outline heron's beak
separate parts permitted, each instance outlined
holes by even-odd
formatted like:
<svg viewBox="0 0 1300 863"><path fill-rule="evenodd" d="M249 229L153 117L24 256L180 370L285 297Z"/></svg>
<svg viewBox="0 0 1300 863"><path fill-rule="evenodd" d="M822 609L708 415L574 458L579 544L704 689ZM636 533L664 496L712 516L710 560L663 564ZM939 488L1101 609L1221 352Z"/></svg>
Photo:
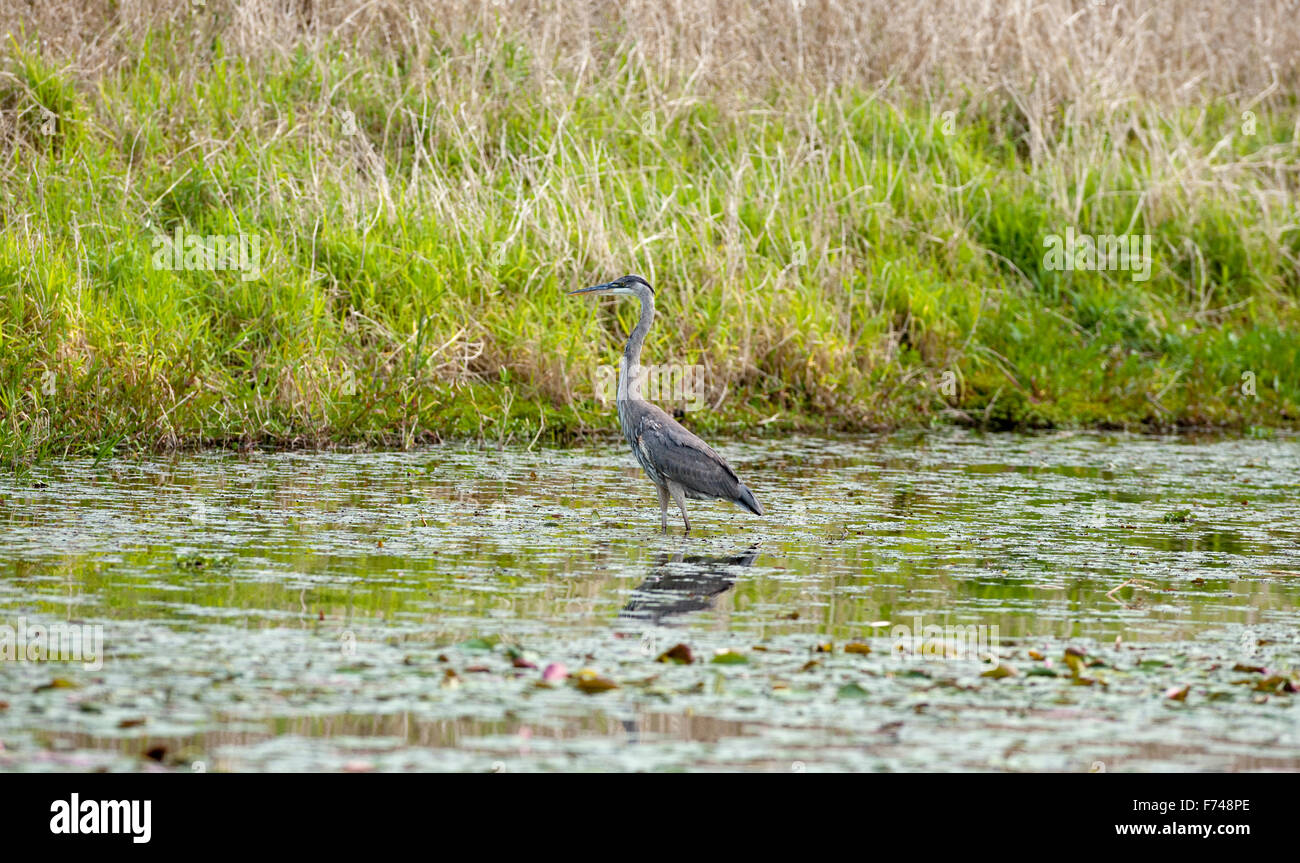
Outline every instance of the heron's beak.
<svg viewBox="0 0 1300 863"><path fill-rule="evenodd" d="M606 283L598 285L567 292L570 295L590 293L594 293L611 290L616 286L612 283Z"/></svg>

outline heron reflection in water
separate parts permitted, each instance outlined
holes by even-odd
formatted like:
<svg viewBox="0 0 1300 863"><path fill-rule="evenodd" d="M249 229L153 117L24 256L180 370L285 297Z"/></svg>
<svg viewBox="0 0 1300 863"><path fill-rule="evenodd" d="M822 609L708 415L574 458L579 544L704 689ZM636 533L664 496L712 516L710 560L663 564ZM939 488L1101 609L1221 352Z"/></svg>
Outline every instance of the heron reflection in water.
<svg viewBox="0 0 1300 863"><path fill-rule="evenodd" d="M619 615L619 621L633 621L650 626L660 626L666 617L711 609L718 597L734 586L738 575L734 570L751 566L759 552L759 544L754 544L742 553L729 556L685 555L683 551L672 555L662 555L644 582L637 587ZM640 711L635 717L621 720L628 744L634 746L643 742L644 736L656 737L666 735L677 738L691 737L689 721L680 716Z"/></svg>
<svg viewBox="0 0 1300 863"><path fill-rule="evenodd" d="M644 582L636 588L619 615L620 620L635 620L659 626L664 618L712 608L717 597L733 587L736 579L735 568L750 567L760 551L756 543L741 554L723 557L698 555L686 556L683 551L673 555L663 555Z"/></svg>

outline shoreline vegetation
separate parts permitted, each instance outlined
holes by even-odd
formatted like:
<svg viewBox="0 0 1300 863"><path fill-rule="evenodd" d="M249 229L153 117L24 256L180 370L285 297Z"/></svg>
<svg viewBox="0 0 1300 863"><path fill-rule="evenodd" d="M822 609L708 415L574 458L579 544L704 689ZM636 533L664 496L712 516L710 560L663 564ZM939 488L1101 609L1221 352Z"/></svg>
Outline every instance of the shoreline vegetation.
<svg viewBox="0 0 1300 863"><path fill-rule="evenodd" d="M1300 427L1300 24L1286 3L1087 2L767 3L344 2L85 3L0 1L0 461L15 471L48 457L207 446L403 446L449 438L550 443L617 431L612 406L597 399L637 310L570 299L564 291L636 272L655 285L659 316L646 347L646 361L699 370L686 424L702 434L877 430L959 423L982 428L1223 429L1261 434Z"/></svg>

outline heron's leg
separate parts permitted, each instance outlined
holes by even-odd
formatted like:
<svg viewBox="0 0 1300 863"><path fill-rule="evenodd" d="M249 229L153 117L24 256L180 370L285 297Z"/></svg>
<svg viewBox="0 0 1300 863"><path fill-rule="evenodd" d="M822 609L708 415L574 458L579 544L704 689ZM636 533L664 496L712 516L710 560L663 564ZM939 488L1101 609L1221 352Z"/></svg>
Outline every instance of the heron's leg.
<svg viewBox="0 0 1300 863"><path fill-rule="evenodd" d="M668 481L668 490L679 509L683 519L686 533L690 532L690 525L686 510L685 497L682 487L679 484Z"/></svg>
<svg viewBox="0 0 1300 863"><path fill-rule="evenodd" d="M668 492L665 486L656 484L659 502L661 510L661 526L664 533L668 533L667 512L669 497Z"/></svg>

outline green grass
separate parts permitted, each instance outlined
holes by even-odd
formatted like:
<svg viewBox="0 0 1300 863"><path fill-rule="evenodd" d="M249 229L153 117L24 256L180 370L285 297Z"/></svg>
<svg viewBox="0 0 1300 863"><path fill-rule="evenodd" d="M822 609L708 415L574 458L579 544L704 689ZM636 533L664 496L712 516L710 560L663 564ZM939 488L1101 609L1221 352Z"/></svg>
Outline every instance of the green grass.
<svg viewBox="0 0 1300 863"><path fill-rule="evenodd" d="M562 440L616 426L592 394L597 365L614 362L636 309L563 297L563 291L635 271L655 282L661 314L647 346L647 362L704 364L710 409L688 416L696 430L860 429L957 422L993 427L1294 427L1300 417L1300 256L1293 91L1256 107L1258 131L1245 137L1232 104L1162 106L1136 99L1106 118L1050 125L1040 153L1030 143L1022 111L1006 94L875 92L849 82L814 92L792 85L668 100L685 85L647 79L645 67L610 59L598 77L547 82L526 46L497 30L475 42L446 38L419 52L331 42L250 61L213 38L191 43L181 30L161 27L137 36L126 59L92 75L72 71L20 38L5 49L0 100L6 119L0 187L0 457L13 469L52 455L213 444L403 444L455 436L518 442ZM1127 273L1046 271L1043 235L1075 232L1151 234L1154 261L1149 282ZM262 275L154 267L154 239L180 228L191 235L253 235L261 244Z"/></svg>

